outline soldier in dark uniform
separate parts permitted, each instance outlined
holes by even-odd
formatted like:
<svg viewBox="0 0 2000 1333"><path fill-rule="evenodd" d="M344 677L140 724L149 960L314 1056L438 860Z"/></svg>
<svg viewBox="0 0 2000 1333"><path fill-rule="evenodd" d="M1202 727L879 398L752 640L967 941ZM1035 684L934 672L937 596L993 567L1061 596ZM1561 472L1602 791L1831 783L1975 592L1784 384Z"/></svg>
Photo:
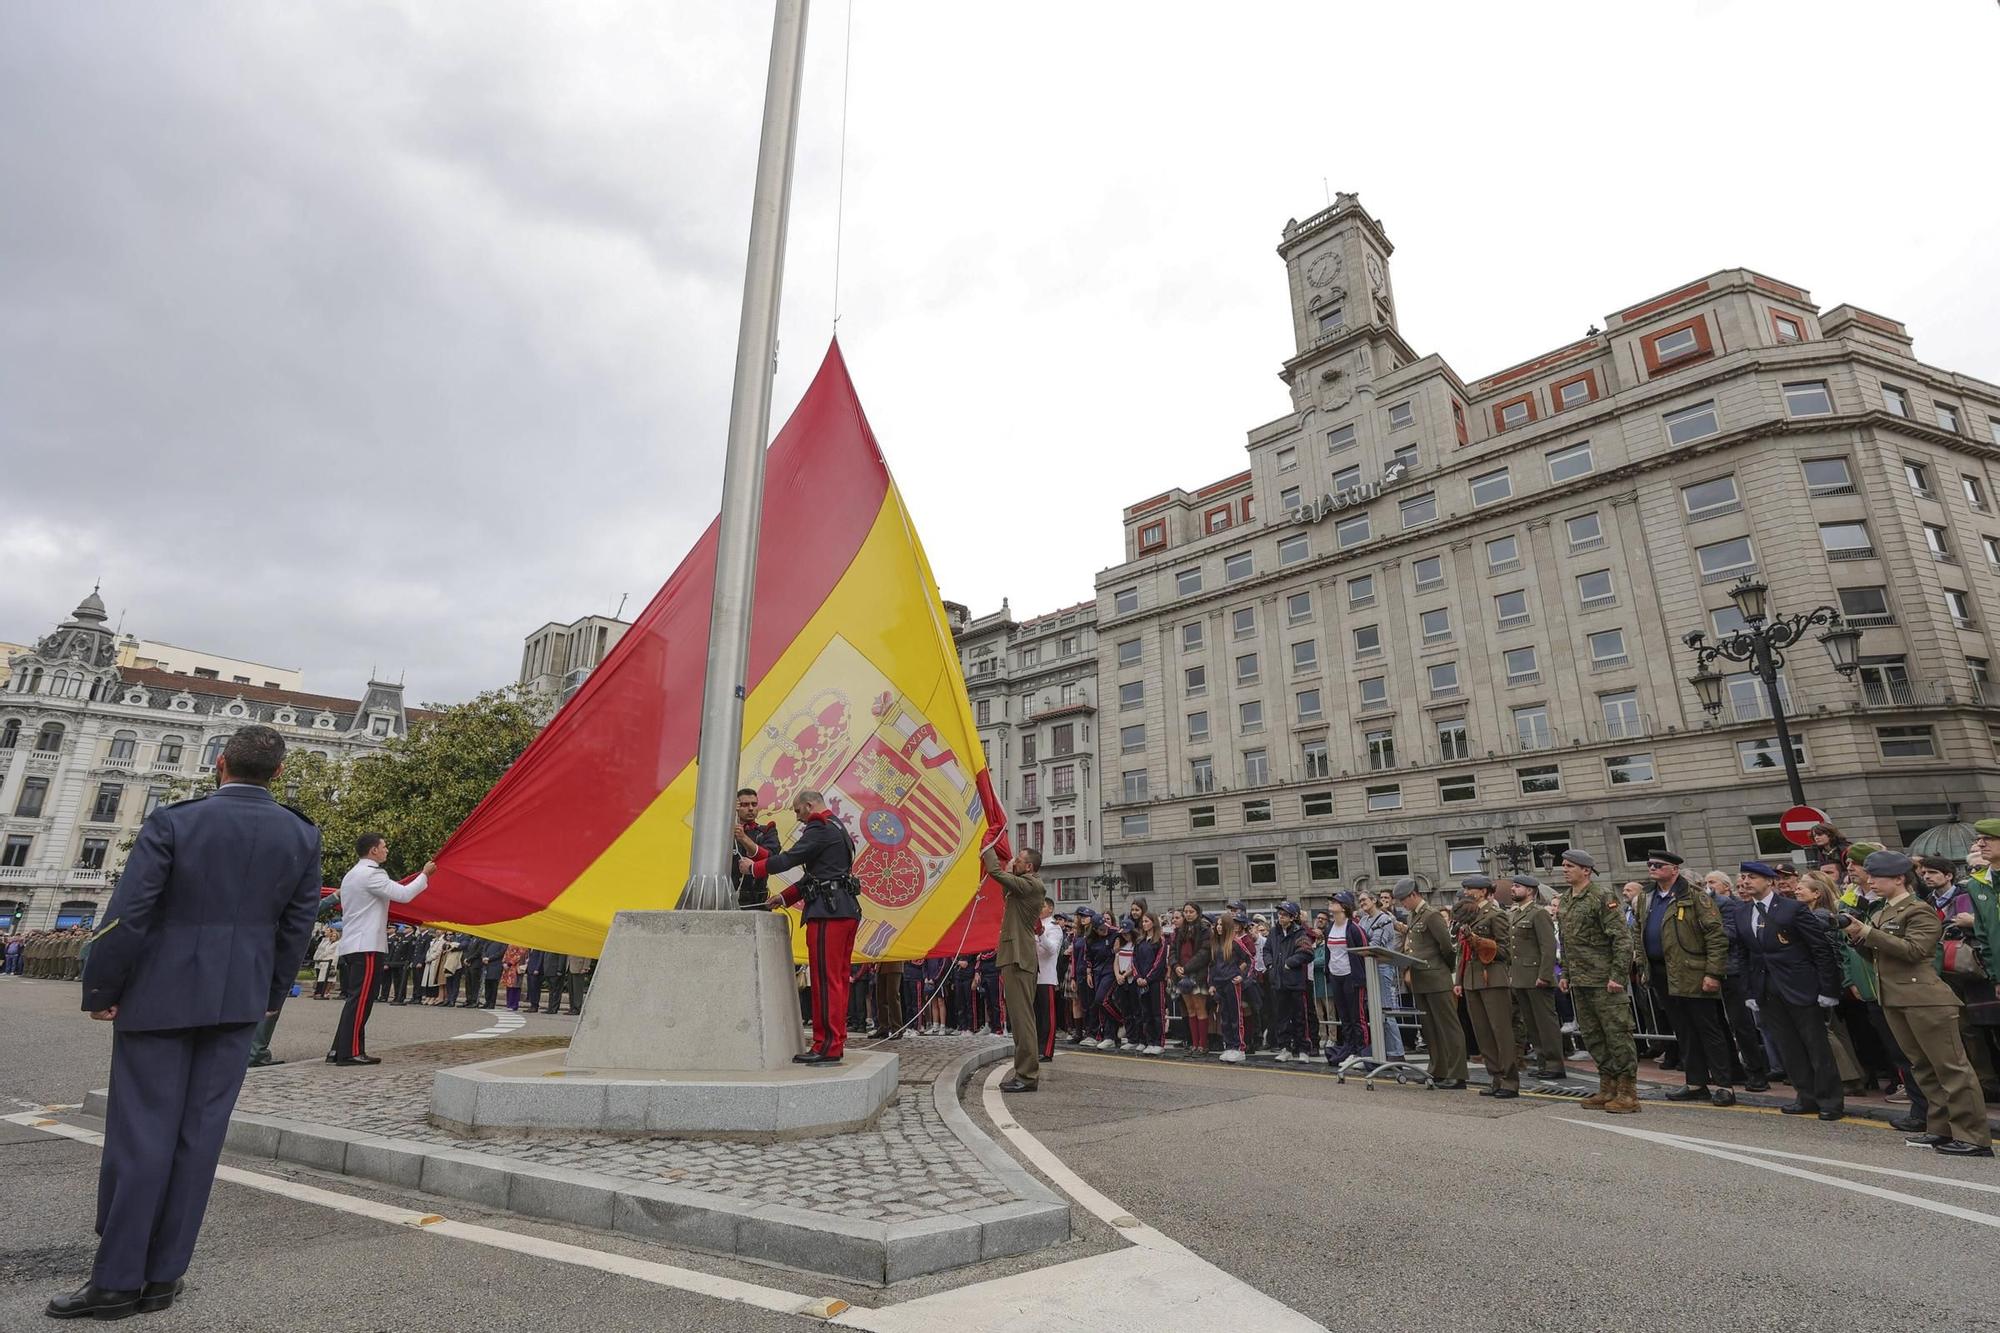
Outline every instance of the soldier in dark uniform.
<svg viewBox="0 0 2000 1333"><path fill-rule="evenodd" d="M760 850L767 855L775 855L781 850L775 823L757 821L757 792L751 788L742 788L737 792L735 804L736 822L734 833L740 857L755 857ZM736 878L739 909L768 910L766 903L769 894L767 877L747 874L739 869Z"/></svg>
<svg viewBox="0 0 2000 1333"><path fill-rule="evenodd" d="M819 790L805 790L791 806L799 821L799 832L791 849L773 853L760 847L756 857L738 857L738 872L762 878L801 866L804 876L782 893L770 895L766 904L773 909L804 902L803 918L808 948L814 1042L811 1050L793 1058L801 1064L839 1064L844 1052L849 974L861 910L852 871L854 851L850 835L832 813Z"/></svg>
<svg viewBox="0 0 2000 1333"><path fill-rule="evenodd" d="M251 725L231 735L217 763L215 794L155 809L137 836L84 968L83 1009L115 1026L96 1221L100 1244L89 1283L49 1303L49 1316L111 1318L167 1308L178 1294L198 1235L228 1122L245 1074L253 1029L289 990L304 956L320 897L321 835L307 819L273 801L267 787L281 769L285 742L269 727Z"/></svg>

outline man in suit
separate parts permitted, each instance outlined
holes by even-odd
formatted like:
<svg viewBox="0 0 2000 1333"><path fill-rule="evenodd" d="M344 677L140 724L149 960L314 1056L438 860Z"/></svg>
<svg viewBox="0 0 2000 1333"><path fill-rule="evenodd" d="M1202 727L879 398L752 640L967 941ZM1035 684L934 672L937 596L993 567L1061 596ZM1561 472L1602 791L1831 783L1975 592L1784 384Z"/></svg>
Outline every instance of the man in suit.
<svg viewBox="0 0 2000 1333"><path fill-rule="evenodd" d="M1032 1092L1038 1088L1042 1016L1036 1009L1037 979L1041 964L1036 938L1052 927L1041 920L1047 892L1038 876L1042 854L1032 847L1018 850L1005 871L991 843L982 850L982 865L1003 890L1003 913L995 956L1014 1043L1014 1075L1000 1086L1008 1093Z"/></svg>
<svg viewBox="0 0 2000 1333"><path fill-rule="evenodd" d="M480 1007L487 1009L495 1009L504 966L506 944L498 941L484 941L481 950L481 960L483 972L483 998Z"/></svg>
<svg viewBox="0 0 2000 1333"><path fill-rule="evenodd" d="M1802 904L1775 893L1777 870L1763 861L1745 861L1739 867L1748 902L1751 924L1744 943L1748 1004L1771 1035L1795 1089L1795 1100L1779 1109L1787 1115L1817 1114L1822 1121L1844 1118L1844 1092L1827 1033L1825 1010L1835 1008L1842 988L1838 951L1819 918Z"/></svg>
<svg viewBox="0 0 2000 1333"><path fill-rule="evenodd" d="M535 950L530 952L525 967L524 991L526 1003L524 1007L526 1013L538 1013L549 956L545 951Z"/></svg>
<svg viewBox="0 0 2000 1333"><path fill-rule="evenodd" d="M1728 950L1722 995L1725 1010L1743 1073L1745 1089L1752 1092L1767 1091L1769 1086L1769 1069L1761 1032L1747 1004L1749 998L1745 973L1746 941L1752 925L1752 910L1747 900L1739 900L1735 886L1726 882L1728 878L1723 872L1712 872L1710 877L1717 889L1716 902L1724 927Z"/></svg>
<svg viewBox="0 0 2000 1333"><path fill-rule="evenodd" d="M301 965L320 898L320 835L304 816L274 802L267 787L283 766L285 743L273 729L252 724L231 735L217 761L215 794L155 809L136 839L83 970L83 1010L115 1027L97 1206L99 1247L89 1283L46 1307L51 1318L116 1318L171 1306L191 1258L257 1022L277 1009Z"/></svg>
<svg viewBox="0 0 2000 1333"><path fill-rule="evenodd" d="M1414 996L1428 1058L1429 1075L1435 1087L1460 1091L1466 1086L1466 1042L1451 994L1456 952L1450 924L1445 914L1426 902L1413 878L1398 880L1394 892L1399 904L1411 914L1404 951L1419 960L1406 975L1405 986Z"/></svg>

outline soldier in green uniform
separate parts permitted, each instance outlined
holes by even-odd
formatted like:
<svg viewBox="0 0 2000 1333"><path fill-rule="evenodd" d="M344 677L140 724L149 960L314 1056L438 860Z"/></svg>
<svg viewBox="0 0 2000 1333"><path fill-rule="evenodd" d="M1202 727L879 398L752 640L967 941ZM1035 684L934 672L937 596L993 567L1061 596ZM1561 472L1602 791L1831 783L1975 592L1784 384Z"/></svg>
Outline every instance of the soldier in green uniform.
<svg viewBox="0 0 2000 1333"><path fill-rule="evenodd" d="M65 980L80 981L82 969L82 954L89 937L81 928L75 928L65 942L63 975Z"/></svg>
<svg viewBox="0 0 2000 1333"><path fill-rule="evenodd" d="M1616 895L1594 881L1595 861L1587 852L1571 848L1562 853L1561 869L1568 888L1558 902L1558 925L1561 937L1562 989L1571 996L1581 1037L1597 1065L1600 1089L1581 1104L1615 1113L1638 1112L1636 1092L1637 1057L1633 1037L1632 1011L1625 984L1632 958L1631 936Z"/></svg>
<svg viewBox="0 0 2000 1333"><path fill-rule="evenodd" d="M1849 941L1875 961L1881 1006L1897 1043L1909 1059L1913 1074L1929 1102L1927 1132L1907 1140L1949 1156L1994 1157L1990 1128L1979 1086L1959 1034L1959 999L1937 972L1933 962L1943 930L1936 910L1910 890L1911 859L1897 852L1875 851L1863 863L1871 887L1886 900L1871 924L1844 913L1842 923Z"/></svg>
<svg viewBox="0 0 2000 1333"><path fill-rule="evenodd" d="M1564 1051L1555 1003L1557 949L1554 918L1539 901L1540 880L1523 872L1500 877L1502 890L1511 890L1514 902L1510 912L1509 984L1512 994L1516 1036L1521 1040L1516 1049L1523 1053L1531 1043L1537 1060L1537 1076L1546 1079L1565 1079Z"/></svg>
<svg viewBox="0 0 2000 1333"><path fill-rule="evenodd" d="M1666 1094L1668 1101L1689 1102L1707 1100L1719 1108L1735 1104L1730 1065L1732 1054L1721 996L1728 960L1728 942L1720 911L1712 895L1681 874L1682 857L1663 848L1649 858L1649 870L1668 895L1658 928L1666 985L1665 1004L1676 1036L1685 1086ZM1650 965L1640 931L1633 932L1634 970Z"/></svg>
<svg viewBox="0 0 2000 1333"><path fill-rule="evenodd" d="M1394 891L1399 904L1410 913L1404 951L1419 960L1406 975L1406 988L1414 995L1429 1061L1430 1078L1435 1087L1456 1090L1466 1087L1466 1051L1464 1035L1452 996L1455 950L1451 927L1444 913L1425 902L1413 878L1399 880Z"/></svg>
<svg viewBox="0 0 2000 1333"><path fill-rule="evenodd" d="M1509 963L1512 923L1494 899L1493 881L1484 875L1472 875L1461 880L1461 887L1472 908L1461 933L1455 992L1464 998L1490 1084L1480 1095L1504 1099L1519 1096L1519 1062L1514 1043Z"/></svg>

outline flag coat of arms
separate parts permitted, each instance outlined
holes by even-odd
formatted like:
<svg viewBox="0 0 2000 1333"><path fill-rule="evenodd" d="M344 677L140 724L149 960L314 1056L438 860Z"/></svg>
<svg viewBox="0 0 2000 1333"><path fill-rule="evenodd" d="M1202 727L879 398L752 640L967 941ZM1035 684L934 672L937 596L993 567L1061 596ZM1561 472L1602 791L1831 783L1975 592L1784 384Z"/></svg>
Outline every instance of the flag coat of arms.
<svg viewBox="0 0 2000 1333"><path fill-rule="evenodd" d="M821 790L854 840L864 915L857 936L856 957L904 960L994 947L1001 896L977 863L989 828L1004 833L942 601L907 512L863 414L836 342L767 457L738 786L758 792L759 819L774 819L786 845L796 828L789 804L803 789ZM687 875L717 531L713 524L610 654L440 850L430 890L413 904L431 921L528 947L596 955L615 912L676 907Z"/></svg>

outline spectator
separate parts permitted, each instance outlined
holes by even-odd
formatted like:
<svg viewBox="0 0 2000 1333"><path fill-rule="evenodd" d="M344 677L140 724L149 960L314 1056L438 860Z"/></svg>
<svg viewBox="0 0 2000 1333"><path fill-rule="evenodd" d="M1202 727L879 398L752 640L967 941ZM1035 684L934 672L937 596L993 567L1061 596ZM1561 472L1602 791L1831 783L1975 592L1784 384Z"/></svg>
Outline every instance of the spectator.
<svg viewBox="0 0 2000 1333"><path fill-rule="evenodd" d="M572 954L566 956L567 1004L566 1012L572 1016L580 1014L583 1001L588 989L591 974L596 961L589 956Z"/></svg>
<svg viewBox="0 0 2000 1333"><path fill-rule="evenodd" d="M1322 1029L1322 1048L1329 1062L1337 1066L1350 1056L1368 1054L1370 1047L1361 1001L1365 990L1364 961L1350 952L1366 946L1369 938L1357 921L1349 917L1350 894L1336 894L1326 918L1325 937L1318 950L1325 960L1334 1019L1333 1023Z"/></svg>
<svg viewBox="0 0 2000 1333"><path fill-rule="evenodd" d="M520 1007L521 981L523 970L530 952L521 946L508 946L502 955L500 984L504 990L507 1010L518 1011Z"/></svg>
<svg viewBox="0 0 2000 1333"><path fill-rule="evenodd" d="M1206 1053L1208 1037L1208 993L1212 956L1207 922L1196 904L1189 902L1182 906L1171 951L1173 983L1185 1012L1190 1054Z"/></svg>
<svg viewBox="0 0 2000 1333"><path fill-rule="evenodd" d="M338 929L328 928L322 935L314 951L315 979L313 997L316 1001L326 999L329 986L333 982L337 961L337 946L340 934Z"/></svg>

